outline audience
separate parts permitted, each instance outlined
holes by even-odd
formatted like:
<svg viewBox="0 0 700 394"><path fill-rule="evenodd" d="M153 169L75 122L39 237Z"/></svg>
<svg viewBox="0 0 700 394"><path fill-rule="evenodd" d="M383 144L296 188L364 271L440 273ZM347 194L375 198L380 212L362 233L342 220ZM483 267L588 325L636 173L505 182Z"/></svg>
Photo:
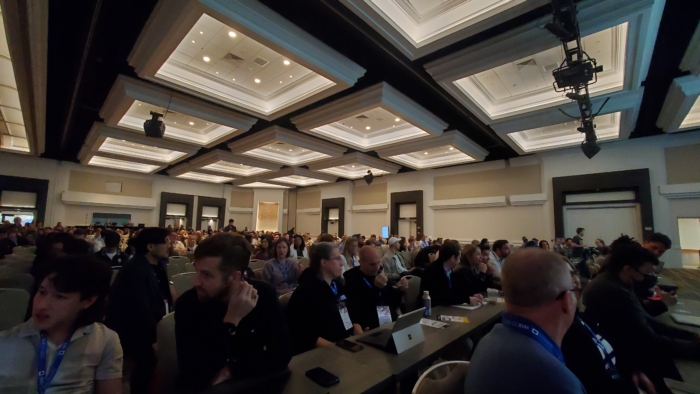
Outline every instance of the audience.
<svg viewBox="0 0 700 394"><path fill-rule="evenodd" d="M272 373L286 367L291 357L290 339L276 292L271 285L253 279L243 280L242 276L249 263L252 247L242 236L228 233L214 235L202 241L195 252L195 265L194 288L186 292L178 299L175 315L175 325L179 371L178 384L187 391L197 391L226 380L237 380Z"/></svg>
<svg viewBox="0 0 700 394"><path fill-rule="evenodd" d="M348 299L347 306L350 317L356 332L360 332L375 328L383 324L395 321L400 312L404 292L408 287L408 282L406 278L402 278L395 287L388 285L388 277L380 271L382 267L379 252L374 246L365 246L360 249L359 257L359 266L344 272L346 294Z"/></svg>
<svg viewBox="0 0 700 394"><path fill-rule="evenodd" d="M119 335L124 352L125 360L132 368L130 384L132 394L147 393L156 363L155 349L157 324L169 310L172 300L166 266L170 244L168 231L160 228L147 228L140 232L136 240L136 255L121 267L111 288L106 318L106 325L116 331Z"/></svg>
<svg viewBox="0 0 700 394"><path fill-rule="evenodd" d="M290 251L288 243L285 239L278 239L273 245L274 257L270 260L266 262L263 268L262 275L264 281L270 283L276 290L279 295L291 292L297 287L299 278L302 273L302 265L295 259L290 257Z"/></svg>
<svg viewBox="0 0 700 394"><path fill-rule="evenodd" d="M117 334L100 323L103 317L105 301L110 286L111 270L108 265L87 255L58 258L44 265L38 276L38 290L33 298L31 318L15 328L0 332L0 390L4 393L82 393L113 394L121 393L122 371L122 348Z"/></svg>
<svg viewBox="0 0 700 394"><path fill-rule="evenodd" d="M431 307L442 306L457 305L465 303L472 305L479 305L483 298L479 293L472 296L465 296L465 292L457 286L453 279L453 270L457 267L460 257L460 246L458 242L449 241L440 246L438 258L423 272L420 288L420 297L428 290L431 300Z"/></svg>
<svg viewBox="0 0 700 394"><path fill-rule="evenodd" d="M421 249L426 248L430 245L428 241L427 242L426 237L425 235L421 235L420 237L420 241L418 247Z"/></svg>
<svg viewBox="0 0 700 394"><path fill-rule="evenodd" d="M306 247L302 236L297 234L293 238L293 244L290 253L290 257L295 258L307 258L309 257L307 248Z"/></svg>
<svg viewBox="0 0 700 394"><path fill-rule="evenodd" d="M129 259L127 255L120 250L119 246L121 239L120 235L113 231L106 231L104 237L104 247L99 252L95 253L96 257L105 262L111 266L120 266Z"/></svg>
<svg viewBox="0 0 700 394"><path fill-rule="evenodd" d="M433 255L437 253L440 247L441 246L434 244L436 245L431 245L425 248L420 249L414 258L413 261L414 268L421 268L425 269L429 267L431 263L430 259L430 255Z"/></svg>
<svg viewBox="0 0 700 394"><path fill-rule="evenodd" d="M538 245L540 249L550 250L550 246L548 242L545 240L541 240Z"/></svg>
<svg viewBox="0 0 700 394"><path fill-rule="evenodd" d="M294 354L298 354L312 349L319 346L332 346L335 342L362 331L355 331L346 304L347 299L344 286L339 279L342 273L342 261L337 247L333 243L322 242L313 246L310 252L310 265L302 274L299 281L300 285L292 294L288 304L287 316Z"/></svg>
<svg viewBox="0 0 700 394"><path fill-rule="evenodd" d="M274 253L272 251L270 238L267 235L261 238L255 254L254 259L259 260L269 260L273 257Z"/></svg>
<svg viewBox="0 0 700 394"><path fill-rule="evenodd" d="M454 273L454 283L458 291L464 292L467 296L478 293L486 292L488 288L494 288L494 282L493 273L494 269L493 264L484 263L480 247L470 244L465 246L462 250L459 264Z"/></svg>
<svg viewBox="0 0 700 394"><path fill-rule="evenodd" d="M576 309L576 298L573 293L574 288L568 265L559 257L550 252L536 248L526 248L518 251L508 258L508 263L503 266L501 278L506 307L501 324L497 324L479 343L472 357L465 384L465 393L496 394L523 393L587 393L582 384L567 367L560 347L564 336L574 320Z"/></svg>
<svg viewBox="0 0 700 394"><path fill-rule="evenodd" d="M354 237L350 237L345 240L344 245L345 245L342 252L341 257L343 264L343 271L345 272L359 265L358 246L358 239Z"/></svg>
<svg viewBox="0 0 700 394"><path fill-rule="evenodd" d="M396 283L405 275L411 275L422 276L422 268L415 268L411 270L408 270L403 257L398 251L400 239L391 237L388 241L388 250L382 259L382 263L386 275L391 282Z"/></svg>
<svg viewBox="0 0 700 394"><path fill-rule="evenodd" d="M494 277L499 278L501 277L501 272L503 268L505 260L510 254L510 246L507 240L498 240L493 243L491 252L490 257L490 261L494 267Z"/></svg>

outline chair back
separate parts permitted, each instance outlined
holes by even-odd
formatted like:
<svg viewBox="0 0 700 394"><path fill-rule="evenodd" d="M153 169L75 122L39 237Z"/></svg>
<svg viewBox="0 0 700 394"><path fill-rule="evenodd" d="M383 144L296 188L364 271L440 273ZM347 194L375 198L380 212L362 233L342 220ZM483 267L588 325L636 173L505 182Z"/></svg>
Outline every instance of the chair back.
<svg viewBox="0 0 700 394"><path fill-rule="evenodd" d="M172 256L170 257L169 258L169 263L171 263L175 262L183 264L191 261L190 260L187 256Z"/></svg>
<svg viewBox="0 0 700 394"><path fill-rule="evenodd" d="M408 283L408 288L404 294L404 303L407 313L411 312L417 309L417 302L420 292L421 278L417 276L406 276Z"/></svg>
<svg viewBox="0 0 700 394"><path fill-rule="evenodd" d="M184 265L184 272L182 273L192 273L196 272L196 270L194 266L194 263L187 263L185 264Z"/></svg>
<svg viewBox="0 0 700 394"><path fill-rule="evenodd" d="M432 263L436 260L437 257L435 253L430 253L429 256L429 262Z"/></svg>
<svg viewBox="0 0 700 394"><path fill-rule="evenodd" d="M5 273L0 275L0 288L21 289L31 293L33 288L34 282L34 278L32 275L25 273Z"/></svg>
<svg viewBox="0 0 700 394"><path fill-rule="evenodd" d="M4 265L0 265L0 273L29 273L32 266L32 263L9 263Z"/></svg>
<svg viewBox="0 0 700 394"><path fill-rule="evenodd" d="M464 384L470 363L467 361L447 361L432 366L422 374L416 383L411 394L462 394L464 391ZM437 377L434 375L439 375L442 371L443 377Z"/></svg>
<svg viewBox="0 0 700 394"><path fill-rule="evenodd" d="M411 253L407 251L403 251L405 252L399 252L408 270L412 269L414 267L412 258L411 257Z"/></svg>
<svg viewBox="0 0 700 394"><path fill-rule="evenodd" d="M182 295L185 292L193 287L193 282L195 273L189 272L185 272L187 273L182 273L174 275L171 279L176 292L178 297Z"/></svg>
<svg viewBox="0 0 700 394"><path fill-rule="evenodd" d="M177 261L173 262L174 261L170 261L166 266L167 273L169 281L170 280L171 280L173 276L179 274L183 273L185 268L184 265Z"/></svg>
<svg viewBox="0 0 700 394"><path fill-rule="evenodd" d="M379 247L375 247L379 250L380 254L380 257L382 257L382 259L387 252L388 250L387 248Z"/></svg>
<svg viewBox="0 0 700 394"><path fill-rule="evenodd" d="M412 263L415 259L417 255L420 251L421 250L417 247L411 252L410 253Z"/></svg>
<svg viewBox="0 0 700 394"><path fill-rule="evenodd" d="M0 289L0 312L0 332L11 328L23 323L27 310L30 298L30 293L21 289Z"/></svg>
<svg viewBox="0 0 700 394"><path fill-rule="evenodd" d="M21 254L35 254L36 250L36 246L29 245L26 245L22 246L17 246L12 249L12 254L18 255Z"/></svg>
<svg viewBox="0 0 700 394"><path fill-rule="evenodd" d="M302 265L302 267L307 268L309 267L310 262L309 258L302 257L298 257L297 259L300 265Z"/></svg>
<svg viewBox="0 0 700 394"><path fill-rule="evenodd" d="M290 293L292 292L281 295L279 298L279 301L284 314L286 315L287 306L291 297L292 293Z"/></svg>
<svg viewBox="0 0 700 394"><path fill-rule="evenodd" d="M254 271L254 270L258 269L262 269L264 266L266 261L264 260L260 260L254 259L249 262L249 268Z"/></svg>
<svg viewBox="0 0 700 394"><path fill-rule="evenodd" d="M36 256L33 254L10 254L5 256L6 264L14 262L30 263L31 264L34 260Z"/></svg>
<svg viewBox="0 0 700 394"><path fill-rule="evenodd" d="M261 268L253 270L255 277L255 279L259 280L263 280L262 272L263 270L264 269Z"/></svg>
<svg viewBox="0 0 700 394"><path fill-rule="evenodd" d="M187 252L184 256L188 258L190 262L194 262L194 253L192 252Z"/></svg>
<svg viewBox="0 0 700 394"><path fill-rule="evenodd" d="M160 393L171 393L175 392L176 379L179 372L177 357L174 312L171 312L163 317L157 325L157 353L158 361L157 366L160 388Z"/></svg>

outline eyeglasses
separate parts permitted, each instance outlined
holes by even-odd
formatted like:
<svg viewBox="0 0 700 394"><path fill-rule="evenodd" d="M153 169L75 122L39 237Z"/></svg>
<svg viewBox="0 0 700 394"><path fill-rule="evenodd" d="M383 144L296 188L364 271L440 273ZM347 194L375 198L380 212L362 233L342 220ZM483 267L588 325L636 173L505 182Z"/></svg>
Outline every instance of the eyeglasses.
<svg viewBox="0 0 700 394"><path fill-rule="evenodd" d="M561 300L567 292L573 292L576 296L578 298L580 297L582 289L577 287L578 288L574 288L567 290L562 291L555 299L557 300Z"/></svg>

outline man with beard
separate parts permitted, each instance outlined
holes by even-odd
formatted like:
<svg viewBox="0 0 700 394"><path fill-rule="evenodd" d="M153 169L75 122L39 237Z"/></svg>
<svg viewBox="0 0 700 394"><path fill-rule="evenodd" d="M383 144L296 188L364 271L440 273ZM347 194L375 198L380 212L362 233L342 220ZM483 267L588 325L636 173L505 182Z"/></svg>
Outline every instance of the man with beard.
<svg viewBox="0 0 700 394"><path fill-rule="evenodd" d="M278 299L277 292L270 284L252 279L243 280L243 274L249 263L252 247L242 236L231 233L222 233L208 237L200 243L195 251L195 264L196 274L193 281L194 288L186 292L178 299L175 315L175 326L179 372L178 384L187 391L200 391L209 386L228 380L239 380L273 373L286 367L291 358L291 346L288 331Z"/></svg>

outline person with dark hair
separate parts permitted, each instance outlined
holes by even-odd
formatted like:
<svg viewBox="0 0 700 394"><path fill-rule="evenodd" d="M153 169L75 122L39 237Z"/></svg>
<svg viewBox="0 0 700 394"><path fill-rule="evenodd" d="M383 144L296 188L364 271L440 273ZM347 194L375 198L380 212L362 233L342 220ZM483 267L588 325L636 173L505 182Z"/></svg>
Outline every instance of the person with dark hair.
<svg viewBox="0 0 700 394"><path fill-rule="evenodd" d="M652 235L645 239L643 243L643 247L648 250L654 254L656 258L660 258L666 251L672 247L672 242L669 237L664 234L660 233L653 233Z"/></svg>
<svg viewBox="0 0 700 394"><path fill-rule="evenodd" d="M319 236L319 242L326 242L333 243L335 242L335 238L333 235L325 233L324 233Z"/></svg>
<svg viewBox="0 0 700 394"><path fill-rule="evenodd" d="M431 298L431 304L433 307L455 305L466 303L473 305L478 305L484 299L479 293L472 296L467 295L460 289L458 289L453 277L453 271L459 263L461 251L459 243L455 241L444 242L439 249L438 257L429 267L425 269L422 276L419 295L422 297L424 291L428 291Z"/></svg>
<svg viewBox="0 0 700 394"><path fill-rule="evenodd" d="M346 298L344 285L339 279L342 273L342 262L338 248L333 243L321 242L312 246L310 253L310 265L302 274L299 280L300 285L292 294L288 304L287 315L294 353L298 354L320 346L332 346L335 342L362 332L354 330L352 321L346 306Z"/></svg>
<svg viewBox="0 0 700 394"><path fill-rule="evenodd" d="M112 272L109 266L89 255L57 258L43 265L38 276L38 290L33 300L31 318L23 324L0 333L0 391L7 393L49 392L113 394L121 393L122 363L122 351L118 335L101 323Z"/></svg>
<svg viewBox="0 0 700 394"><path fill-rule="evenodd" d="M194 287L179 297L175 314L175 328L179 369L178 384L186 391L200 391L208 386L227 380L238 380L273 373L286 367L291 358L291 347L289 335L277 294L271 285L254 279L243 280L243 272L248 268L252 247L242 236L230 232L211 236L203 240L195 251L195 265Z"/></svg>
<svg viewBox="0 0 700 394"><path fill-rule="evenodd" d="M120 250L119 246L121 239L120 235L113 231L105 231L104 238L105 247L95 254L96 257L112 266L120 266L125 263L129 259L127 255Z"/></svg>
<svg viewBox="0 0 700 394"><path fill-rule="evenodd" d="M494 274L493 274L495 278L500 278L500 274L504 265L506 259L511 252L509 242L506 240L498 240L493 243L490 258L491 263L494 265Z"/></svg>
<svg viewBox="0 0 700 394"><path fill-rule="evenodd" d="M274 257L266 262L263 268L262 277L265 282L269 283L275 288L279 295L285 294L293 291L298 285L299 277L302 273L303 268L297 259L290 258L290 250L289 245L284 238L279 238L273 245L273 249Z"/></svg>
<svg viewBox="0 0 700 394"><path fill-rule="evenodd" d="M583 228L576 228L576 235L572 239L572 241L570 245L571 249L571 258L583 258L584 250L586 246L583 242L584 233L585 229Z"/></svg>
<svg viewBox="0 0 700 394"><path fill-rule="evenodd" d="M540 240L542 241L539 241L538 247L542 249L549 250L550 250L550 246L548 242L549 241L544 240Z"/></svg>
<svg viewBox="0 0 700 394"><path fill-rule="evenodd" d="M462 291L468 297L473 294L486 292L488 288L494 288L494 282L493 273L494 269L493 264L484 263L480 247L469 244L462 249L459 264L454 273L454 283L458 291Z"/></svg>
<svg viewBox="0 0 700 394"><path fill-rule="evenodd" d="M169 282L166 271L166 265L170 243L167 230L153 227L142 230L136 238L135 254L119 271L112 285L106 317L106 324L119 334L126 358L133 367L130 381L131 393L136 394L148 392L150 383L156 363L155 349L157 324L169 310L172 300Z"/></svg>
<svg viewBox="0 0 700 394"><path fill-rule="evenodd" d="M430 260L430 255L438 252L440 246L436 245L431 245L420 249L413 260L414 267L422 268L425 269L429 267L431 263Z"/></svg>
<svg viewBox="0 0 700 394"><path fill-rule="evenodd" d="M32 264L32 267L30 273L37 279L43 265L48 262L58 257L64 256L64 245L65 245L75 240L72 235L65 233L49 233L49 234L39 239L36 252L36 256Z"/></svg>
<svg viewBox="0 0 700 394"><path fill-rule="evenodd" d="M625 237L617 240L611 246L611 254L606 266L606 270L591 281L583 292L583 303L586 307L585 316L587 321L597 327L597 331L607 339L615 349L619 370L623 377L630 378L635 372L641 372L647 375L656 388L657 393L670 393L663 378L682 379L673 361L674 358L688 358L700 361L700 336L690 332L663 324L655 320L645 311L639 298L635 293L635 289L649 289L656 280L653 269L659 262L653 253Z"/></svg>
<svg viewBox="0 0 700 394"><path fill-rule="evenodd" d="M306 247L302 236L298 234L293 237L293 244L290 251L290 257L295 258L307 258L309 257L307 248Z"/></svg>
<svg viewBox="0 0 700 394"><path fill-rule="evenodd" d="M271 247L272 243L270 236L263 236L260 238L260 242L253 258L259 260L268 260L272 258L274 254Z"/></svg>

